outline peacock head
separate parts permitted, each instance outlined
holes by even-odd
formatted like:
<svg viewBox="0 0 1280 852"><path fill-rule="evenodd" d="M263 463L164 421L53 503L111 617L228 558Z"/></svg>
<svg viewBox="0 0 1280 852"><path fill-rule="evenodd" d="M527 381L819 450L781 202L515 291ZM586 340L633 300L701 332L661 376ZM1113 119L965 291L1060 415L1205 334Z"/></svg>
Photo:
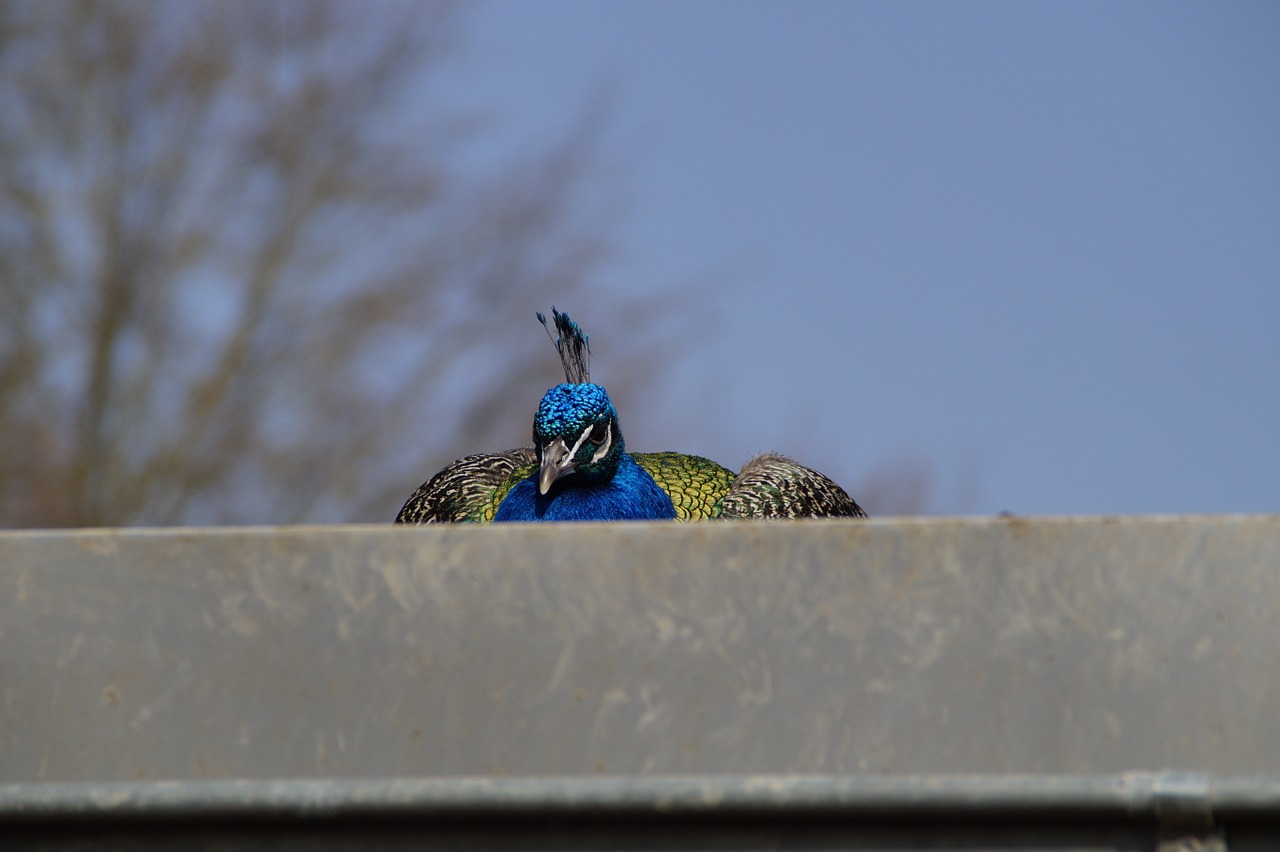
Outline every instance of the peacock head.
<svg viewBox="0 0 1280 852"><path fill-rule="evenodd" d="M603 386L589 383L562 383L550 389L543 397L534 420L533 436L540 466L539 493L546 495L554 482L571 474L577 474L586 484L608 481L615 473L624 450L623 437L619 429L617 412Z"/></svg>
<svg viewBox="0 0 1280 852"><path fill-rule="evenodd" d="M566 382L550 389L543 397L534 420L533 437L540 465L539 492L545 496L556 480L574 473L588 483L604 482L613 477L624 451L623 437L618 427L617 413L604 388L589 381L589 338L569 316L552 307L552 313L556 333L553 337L545 316L538 312L537 317L552 338L565 371Z"/></svg>

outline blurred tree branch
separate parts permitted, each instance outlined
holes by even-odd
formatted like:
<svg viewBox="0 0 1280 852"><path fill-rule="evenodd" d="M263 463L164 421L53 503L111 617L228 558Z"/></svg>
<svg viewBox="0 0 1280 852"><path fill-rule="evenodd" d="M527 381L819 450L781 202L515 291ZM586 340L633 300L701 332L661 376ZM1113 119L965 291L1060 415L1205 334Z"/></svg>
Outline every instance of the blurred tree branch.
<svg viewBox="0 0 1280 852"><path fill-rule="evenodd" d="M546 378L538 334L515 335L552 296L570 305L602 251L596 222L582 223L580 197L600 131L599 112L590 112L552 148L480 178L463 163L477 126L432 88L461 37L460 9L451 3L233 2L210 4L134 2L19 2L0 8L0 435L0 526L34 526L387 520L418 481L455 454L519 444Z"/></svg>
<svg viewBox="0 0 1280 852"><path fill-rule="evenodd" d="M936 511L935 500L934 472L932 466L924 462L908 460L885 461L872 469L856 490L861 505L874 517L923 515Z"/></svg>

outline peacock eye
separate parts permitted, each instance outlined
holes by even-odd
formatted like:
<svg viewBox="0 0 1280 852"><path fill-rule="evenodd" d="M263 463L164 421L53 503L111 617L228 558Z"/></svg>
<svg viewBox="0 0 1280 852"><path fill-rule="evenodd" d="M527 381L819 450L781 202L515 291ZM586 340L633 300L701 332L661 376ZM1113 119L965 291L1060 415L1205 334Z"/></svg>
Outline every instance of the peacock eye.
<svg viewBox="0 0 1280 852"><path fill-rule="evenodd" d="M601 445L605 441L608 435L608 424L606 420L605 422L596 423L592 429L588 439L592 444Z"/></svg>

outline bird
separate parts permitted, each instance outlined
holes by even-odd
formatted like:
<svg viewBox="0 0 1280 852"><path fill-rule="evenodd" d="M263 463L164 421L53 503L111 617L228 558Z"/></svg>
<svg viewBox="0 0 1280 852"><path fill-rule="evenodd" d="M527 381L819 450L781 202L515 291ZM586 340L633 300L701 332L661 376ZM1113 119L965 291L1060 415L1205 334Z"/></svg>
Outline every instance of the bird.
<svg viewBox="0 0 1280 852"><path fill-rule="evenodd" d="M546 391L533 419L533 446L465 456L445 466L409 496L394 521L401 524L566 521L785 519L812 517L868 517L861 507L832 479L787 457L767 451L751 459L736 473L707 458L676 452L627 453L617 411L604 387L590 381L590 337L565 313L552 306L552 325L540 311L535 314L556 347L566 380Z"/></svg>

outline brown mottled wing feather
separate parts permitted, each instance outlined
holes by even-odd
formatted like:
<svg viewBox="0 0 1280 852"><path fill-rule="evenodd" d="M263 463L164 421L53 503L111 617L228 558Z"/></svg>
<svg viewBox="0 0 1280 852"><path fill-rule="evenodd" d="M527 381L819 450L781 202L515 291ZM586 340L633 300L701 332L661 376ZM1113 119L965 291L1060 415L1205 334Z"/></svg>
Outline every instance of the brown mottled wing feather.
<svg viewBox="0 0 1280 852"><path fill-rule="evenodd" d="M727 518L867 517L865 513L847 493L828 477L780 455L766 452L749 461L737 476L721 506L721 516Z"/></svg>
<svg viewBox="0 0 1280 852"><path fill-rule="evenodd" d="M673 452L631 453L636 463L651 476L672 500L679 521L712 519L720 515L720 502L728 493L735 476L733 472L706 458Z"/></svg>
<svg viewBox="0 0 1280 852"><path fill-rule="evenodd" d="M536 464L536 454L533 448L525 447L502 452L471 455L452 462L436 474L408 498L394 522L411 524L490 521L493 516L493 509L518 478L513 476L515 472Z"/></svg>

